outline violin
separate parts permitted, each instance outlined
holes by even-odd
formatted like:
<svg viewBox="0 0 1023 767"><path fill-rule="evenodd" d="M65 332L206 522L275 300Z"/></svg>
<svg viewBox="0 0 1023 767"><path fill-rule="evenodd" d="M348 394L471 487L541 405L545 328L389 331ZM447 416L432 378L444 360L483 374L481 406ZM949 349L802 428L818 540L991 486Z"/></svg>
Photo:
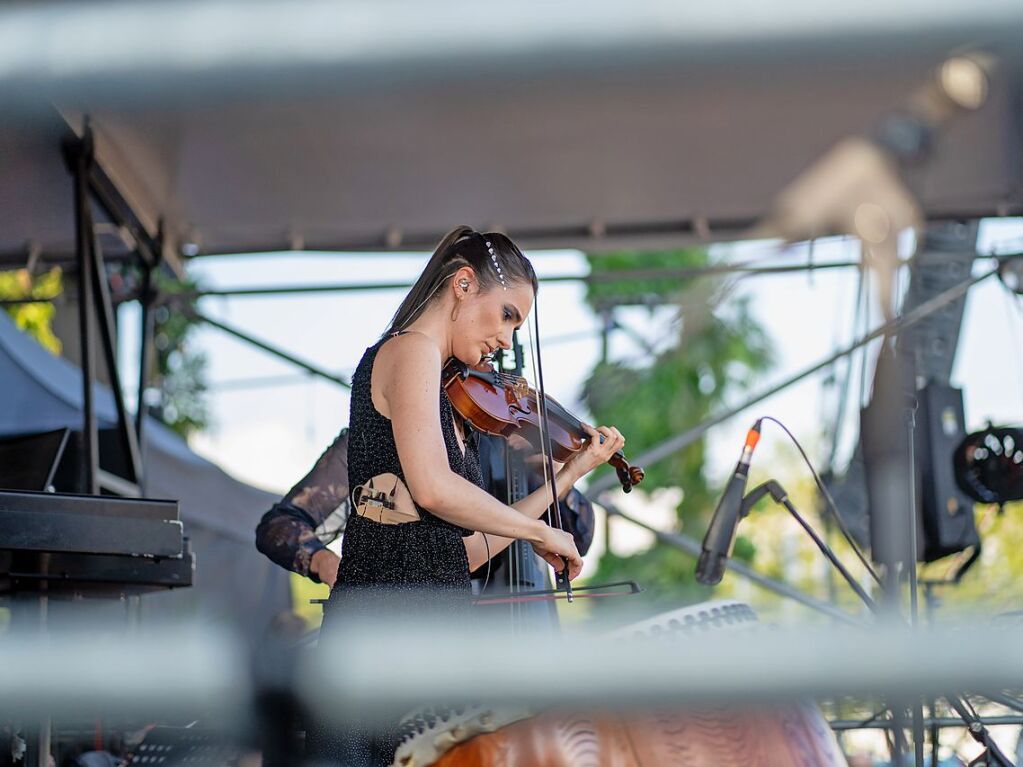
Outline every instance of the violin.
<svg viewBox="0 0 1023 767"><path fill-rule="evenodd" d="M540 410L537 393L524 378L497 370L488 366L471 367L456 359L451 359L442 370L442 383L453 407L469 425L481 432L506 437L517 433L535 445L540 445ZM544 400L548 417L551 454L554 461L564 462L577 452L585 448L590 438L579 420L547 394ZM607 462L615 468L624 493L629 491L643 480L645 473L643 469L629 464L622 450L618 450Z"/></svg>

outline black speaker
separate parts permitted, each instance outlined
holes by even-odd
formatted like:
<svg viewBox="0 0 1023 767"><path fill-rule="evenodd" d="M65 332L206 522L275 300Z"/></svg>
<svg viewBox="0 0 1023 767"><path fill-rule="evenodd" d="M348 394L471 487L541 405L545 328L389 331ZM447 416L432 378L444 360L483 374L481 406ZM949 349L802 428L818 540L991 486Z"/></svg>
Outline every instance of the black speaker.
<svg viewBox="0 0 1023 767"><path fill-rule="evenodd" d="M869 405L861 411L861 449L868 510L871 554L875 562L893 567L898 564L905 566L917 558L910 544L917 514L912 508L913 482L910 465L909 409L915 405L915 378L909 365L910 358L895 354L890 345L886 344L879 355L872 399Z"/></svg>
<svg viewBox="0 0 1023 767"><path fill-rule="evenodd" d="M959 489L954 472L954 457L956 449L966 436L962 390L943 384L931 382L918 392L914 436L916 471L916 501L922 535L918 535L918 560L930 562L980 544L974 520L973 501Z"/></svg>

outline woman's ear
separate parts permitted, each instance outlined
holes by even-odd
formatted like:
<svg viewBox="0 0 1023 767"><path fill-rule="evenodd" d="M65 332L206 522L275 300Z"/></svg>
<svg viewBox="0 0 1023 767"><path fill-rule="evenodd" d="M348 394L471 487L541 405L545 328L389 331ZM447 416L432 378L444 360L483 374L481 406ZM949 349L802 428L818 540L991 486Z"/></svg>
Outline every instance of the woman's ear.
<svg viewBox="0 0 1023 767"><path fill-rule="evenodd" d="M454 274L452 283L454 295L456 299L460 299L472 292L477 283L474 271L470 266L463 266Z"/></svg>

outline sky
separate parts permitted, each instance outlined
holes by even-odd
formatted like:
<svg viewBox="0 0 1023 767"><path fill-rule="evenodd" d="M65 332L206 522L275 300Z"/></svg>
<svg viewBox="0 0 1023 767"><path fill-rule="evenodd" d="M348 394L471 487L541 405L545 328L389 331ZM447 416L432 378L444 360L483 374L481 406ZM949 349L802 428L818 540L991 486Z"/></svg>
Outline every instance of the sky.
<svg viewBox="0 0 1023 767"><path fill-rule="evenodd" d="M207 355L211 428L191 440L192 447L236 477L280 494L300 479L348 420L348 390L303 372L213 328L202 327L192 343ZM208 297L201 300L200 310L329 371L350 375L363 351L377 339L403 296L402 289L357 293L304 294L278 297ZM737 281L731 297L750 296L752 311L774 343L777 364L762 379L750 382L749 392L759 392L818 361L862 334L854 325L857 284L855 269L835 269L810 273L748 277ZM987 422L1023 424L1023 312L1019 299L993 278L973 288L968 297L952 381L964 389L967 426L978 429ZM364 282L413 281L430 254L289 254L202 258L189 264L191 273L207 288ZM580 401L581 385L600 356L599 320L585 305L583 283L543 283L538 298L544 354L545 383L549 393L580 416L589 417ZM827 374L822 372L771 397L710 431L707 470L711 477L723 478L738 456L746 428L756 417L769 414L783 421L808 448L814 461L824 462L830 447L821 438L835 421L838 387L821 385ZM784 248L769 241L713 246L712 257L729 262L800 263L811 257L806 243ZM876 345L853 358L853 379L840 440L839 459L849 456L857 438L858 406L864 361L869 385ZM998 219L983 223L977 251L987 253L1023 249L1023 219ZM586 259L577 251L529 251L539 275L586 274ZM856 241L837 238L815 242L812 257L815 262L857 260L860 252ZM619 319L654 342L663 341L663 322L643 308L624 310ZM121 340L124 380L136 380L133 353L137 340L135 310L126 306ZM772 459L782 460L791 448L769 423L758 453L758 472L770 473ZM624 506L665 527L671 522L671 498L656 503L636 493ZM612 359L634 358L640 348L626 333L613 333L609 352ZM626 548L648 545L647 535L625 532ZM881 322L876 305L871 312L870 329ZM977 271L990 268L989 262L977 262Z"/></svg>

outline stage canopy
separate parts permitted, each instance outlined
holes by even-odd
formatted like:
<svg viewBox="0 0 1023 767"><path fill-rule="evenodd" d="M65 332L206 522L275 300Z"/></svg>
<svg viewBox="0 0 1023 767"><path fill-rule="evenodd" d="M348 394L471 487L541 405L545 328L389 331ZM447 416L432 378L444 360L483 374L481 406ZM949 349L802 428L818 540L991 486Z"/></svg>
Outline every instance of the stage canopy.
<svg viewBox="0 0 1023 767"><path fill-rule="evenodd" d="M191 451L183 439L155 419L147 417L143 450L145 470L144 497L177 499L185 532L197 560L193 587L148 595L142 602L144 615L167 620L191 615L212 624L239 627L250 637L261 638L274 617L292 608L289 575L256 551L254 543L255 528L261 515L279 498L233 479L218 467ZM80 368L45 350L0 311L0 389L4 397L4 407L0 409L0 436L35 433L66 427L81 429L82 387ZM113 395L107 387L98 384L95 390L97 419L101 429L114 429L117 420Z"/></svg>
<svg viewBox="0 0 1023 767"><path fill-rule="evenodd" d="M0 263L22 264L33 250L56 262L74 249L71 184L60 153L60 137L69 125L80 134L86 113L96 134L97 158L153 233L162 220L169 252L184 255L259 251L427 248L456 223L503 228L528 247L573 246L594 249L734 237L769 211L775 193L845 135L865 133L903 106L949 54L979 50L996 55L989 96L981 110L954 118L936 137L930 158L909 175L929 218L1011 215L1023 207L1017 44L1023 37L1023 3L1001 1L816 3L787 1L775 3L514 3L497 9L464 2L76 3L37 3L0 10L0 245Z"/></svg>

